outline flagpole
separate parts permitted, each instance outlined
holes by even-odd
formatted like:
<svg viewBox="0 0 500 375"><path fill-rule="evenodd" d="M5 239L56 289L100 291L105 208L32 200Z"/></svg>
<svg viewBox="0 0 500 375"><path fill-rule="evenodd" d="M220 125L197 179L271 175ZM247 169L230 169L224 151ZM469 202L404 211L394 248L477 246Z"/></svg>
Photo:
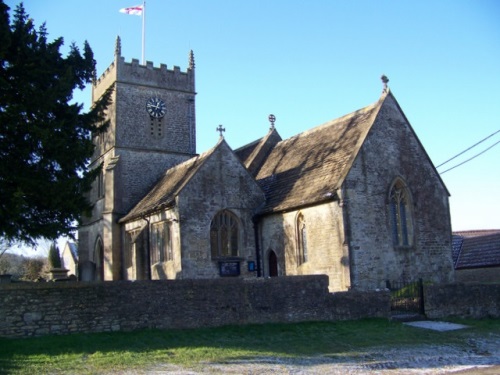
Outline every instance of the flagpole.
<svg viewBox="0 0 500 375"><path fill-rule="evenodd" d="M145 63L145 25L146 7L146 1L144 0L142 8L143 8L142 17L142 65L146 64Z"/></svg>

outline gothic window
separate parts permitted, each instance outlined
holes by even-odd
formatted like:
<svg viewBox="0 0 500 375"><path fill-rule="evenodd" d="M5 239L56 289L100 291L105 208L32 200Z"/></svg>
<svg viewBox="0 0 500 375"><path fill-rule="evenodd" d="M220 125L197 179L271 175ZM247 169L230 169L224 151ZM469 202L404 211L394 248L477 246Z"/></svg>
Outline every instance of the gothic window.
<svg viewBox="0 0 500 375"><path fill-rule="evenodd" d="M239 230L238 220L236 216L229 211L223 210L216 214L211 223L210 232L211 250L212 258L238 256Z"/></svg>
<svg viewBox="0 0 500 375"><path fill-rule="evenodd" d="M162 221L151 225L151 264L173 260L173 256L171 236L171 232L170 223L166 221Z"/></svg>
<svg viewBox="0 0 500 375"><path fill-rule="evenodd" d="M300 265L307 262L308 258L307 237L306 225L305 220L303 214L300 213L297 217L297 247L296 245L297 251L297 264Z"/></svg>
<svg viewBox="0 0 500 375"><path fill-rule="evenodd" d="M411 201L409 191L404 182L399 179L392 185L389 197L389 203L391 227L393 242L395 246L409 246L413 245L413 227L412 218Z"/></svg>

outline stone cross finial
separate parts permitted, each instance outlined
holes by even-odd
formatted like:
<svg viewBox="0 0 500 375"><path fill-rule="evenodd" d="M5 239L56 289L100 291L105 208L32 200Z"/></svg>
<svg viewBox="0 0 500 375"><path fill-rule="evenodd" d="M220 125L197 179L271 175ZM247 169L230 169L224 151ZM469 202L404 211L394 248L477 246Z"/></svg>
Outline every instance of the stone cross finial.
<svg viewBox="0 0 500 375"><path fill-rule="evenodd" d="M220 125L216 128L216 132L217 130L220 134L220 137L223 138L223 132L225 132L225 127L224 129L222 125Z"/></svg>
<svg viewBox="0 0 500 375"><path fill-rule="evenodd" d="M389 80L387 76L382 74L381 79L383 83L383 92L386 92L388 87L387 82L388 84Z"/></svg>
<svg viewBox="0 0 500 375"><path fill-rule="evenodd" d="M276 120L276 117L272 114L271 113L268 117L269 122L270 120L271 127L270 125L270 130L274 130L275 128L274 124Z"/></svg>

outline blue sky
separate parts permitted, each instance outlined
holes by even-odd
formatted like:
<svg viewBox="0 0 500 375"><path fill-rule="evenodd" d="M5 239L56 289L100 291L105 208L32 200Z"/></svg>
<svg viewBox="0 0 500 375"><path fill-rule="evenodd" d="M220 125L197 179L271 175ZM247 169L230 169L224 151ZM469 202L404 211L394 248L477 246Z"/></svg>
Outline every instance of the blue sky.
<svg viewBox="0 0 500 375"><path fill-rule="evenodd" d="M286 138L375 102L379 98L382 88L380 76L385 73L390 79L389 86L435 165L439 164L500 129L500 2L493 0L384 1L298 0L148 0L146 6L146 59L156 65L180 66L183 71L187 68L189 49L194 51L196 63L197 151L202 152L215 145L219 137L215 129L220 123L226 128L225 139L235 149L266 134L269 127L267 117L271 112L277 117L276 126L282 137ZM45 22L51 39L62 36L67 46L74 41L80 48L87 39L97 59L98 76L112 62L116 35L122 38L122 53L126 61L141 57L141 17L118 13L120 8L141 4L141 0L94 0L78 1L56 0L26 0L23 4L37 26ZM500 229L500 143L477 158L441 175L451 195L452 230L485 229ZM500 132L463 155L437 170L442 171L471 157L500 140ZM90 91L74 94L77 101L89 104ZM13 9L19 1L6 0Z"/></svg>

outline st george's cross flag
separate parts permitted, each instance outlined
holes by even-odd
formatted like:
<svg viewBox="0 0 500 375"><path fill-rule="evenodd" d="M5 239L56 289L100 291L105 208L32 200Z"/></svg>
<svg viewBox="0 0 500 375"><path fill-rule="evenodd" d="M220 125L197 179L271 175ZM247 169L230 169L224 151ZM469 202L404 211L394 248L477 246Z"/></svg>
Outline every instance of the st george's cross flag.
<svg viewBox="0 0 500 375"><path fill-rule="evenodd" d="M136 5L138 6L134 6L120 9L119 12L131 15L136 15L141 16L143 11L143 5Z"/></svg>

